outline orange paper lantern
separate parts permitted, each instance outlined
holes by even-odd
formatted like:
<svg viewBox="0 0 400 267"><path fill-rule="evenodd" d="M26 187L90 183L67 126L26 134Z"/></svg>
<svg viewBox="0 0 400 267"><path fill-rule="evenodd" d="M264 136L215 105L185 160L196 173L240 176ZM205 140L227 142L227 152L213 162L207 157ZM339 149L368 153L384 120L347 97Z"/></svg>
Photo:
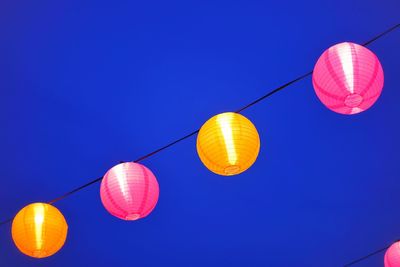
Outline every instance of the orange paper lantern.
<svg viewBox="0 0 400 267"><path fill-rule="evenodd" d="M22 253L35 258L44 258L52 255L59 251L64 244L67 236L68 226L64 217L58 209L51 205L44 203L34 203L24 207L15 217L12 224L12 237L15 244Z"/></svg>
<svg viewBox="0 0 400 267"><path fill-rule="evenodd" d="M201 128L198 134L197 141L197 151L200 158L203 163L208 169L217 174L227 176L239 174L248 169L255 161L258 155L260 147L260 140L257 130L250 120L240 114L231 112L226 112L215 116L209 119Z"/></svg>

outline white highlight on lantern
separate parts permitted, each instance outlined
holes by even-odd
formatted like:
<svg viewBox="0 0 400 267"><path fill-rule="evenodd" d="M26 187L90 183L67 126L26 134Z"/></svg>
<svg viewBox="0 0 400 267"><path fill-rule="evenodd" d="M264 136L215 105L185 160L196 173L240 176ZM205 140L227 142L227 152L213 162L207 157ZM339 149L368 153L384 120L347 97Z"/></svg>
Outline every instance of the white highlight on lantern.
<svg viewBox="0 0 400 267"><path fill-rule="evenodd" d="M348 43L344 46L339 46L338 49L338 55L340 59L343 70L345 77L347 86L346 87L352 95L354 92L354 69L351 51L351 47Z"/></svg>
<svg viewBox="0 0 400 267"><path fill-rule="evenodd" d="M124 198L126 201L130 201L131 199L130 193L129 192L129 188L127 182L128 178L127 180L126 174L125 172L121 172L121 174L116 176L118 184L118 186L122 193ZM118 167L123 168L123 166L121 165Z"/></svg>
<svg viewBox="0 0 400 267"><path fill-rule="evenodd" d="M231 126L232 120L232 116L227 117L229 116L222 117L224 116L217 116L217 121L220 126L227 153L229 163L234 166L237 162L237 156L235 144L233 138L232 128Z"/></svg>
<svg viewBox="0 0 400 267"><path fill-rule="evenodd" d="M43 244L43 235L42 237L43 232L44 214L44 209L43 205L38 205L34 207L35 213L35 218L34 216L35 225L35 233L36 249L39 250L42 248Z"/></svg>

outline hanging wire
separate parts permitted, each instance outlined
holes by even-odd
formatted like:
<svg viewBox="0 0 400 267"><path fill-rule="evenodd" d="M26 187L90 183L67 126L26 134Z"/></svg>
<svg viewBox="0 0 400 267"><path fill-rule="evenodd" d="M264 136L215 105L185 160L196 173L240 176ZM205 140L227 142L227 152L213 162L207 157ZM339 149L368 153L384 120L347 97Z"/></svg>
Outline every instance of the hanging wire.
<svg viewBox="0 0 400 267"><path fill-rule="evenodd" d="M291 85L300 81L311 75L314 71L310 71L278 87L269 92L246 105L234 112L239 113L243 111L264 100L278 92L290 86ZM131 162L140 162L166 149L197 134L200 130L198 129L174 141L143 156ZM66 193L61 196L50 201L49 204L52 204L61 200L89 186L102 180L103 177L99 177L89 182ZM400 27L400 23L388 29L369 40L361 45L367 46L392 31L399 27ZM4 223L0 223L1 226Z"/></svg>
<svg viewBox="0 0 400 267"><path fill-rule="evenodd" d="M200 131L198 130L195 131L187 135L168 144L158 149L139 158L131 162L139 162L172 146L198 133ZM99 177L87 183L68 192L59 197L56 198L47 203L52 204L66 198L71 195L91 185L101 181L104 177ZM2 224L1 222L0 225Z"/></svg>
<svg viewBox="0 0 400 267"><path fill-rule="evenodd" d="M298 82L309 76L314 72L312 71L310 71L306 73L284 84L278 87L266 94L257 99L243 107L236 111L236 113L240 113L246 109L260 102L278 92L297 82Z"/></svg>
<svg viewBox="0 0 400 267"><path fill-rule="evenodd" d="M344 265L344 267L348 267L354 265L371 257L382 252L387 250L392 244L389 245L384 247L370 253L364 256L354 260ZM398 242L398 239L397 241L394 242Z"/></svg>
<svg viewBox="0 0 400 267"><path fill-rule="evenodd" d="M311 75L314 71L310 71L278 87L269 92L246 105L236 111L237 114L264 100L278 92L288 87L293 84L298 82ZM183 137L176 140L137 159L132 162L139 162L160 152L192 136L193 136L199 132L199 129L188 134ZM48 202L49 204L53 204L71 195L84 189L85 188L102 180L103 177L99 177L62 195ZM364 43L363 46L366 46L379 39L385 35L399 27L400 27L400 23L399 23L381 33ZM9 219L4 221L0 222L0 226L7 223L13 219Z"/></svg>
<svg viewBox="0 0 400 267"><path fill-rule="evenodd" d="M246 105L234 112L239 113L249 108L270 97L276 93L290 86L291 85L300 81L311 75L314 71L310 71L276 88L269 92ZM152 156L166 149L197 134L200 130L198 129L182 137L139 158L132 162L139 162ZM53 204L70 196L96 183L101 181L104 177L99 177L66 193L48 202L49 204ZM366 42L361 45L367 46L386 35L387 34L400 27L400 23L393 26L372 38ZM362 261L385 250L391 246L387 246L371 253L365 256L355 260L343 266L346 267L353 265ZM0 226L10 223L14 218L10 218L0 222Z"/></svg>

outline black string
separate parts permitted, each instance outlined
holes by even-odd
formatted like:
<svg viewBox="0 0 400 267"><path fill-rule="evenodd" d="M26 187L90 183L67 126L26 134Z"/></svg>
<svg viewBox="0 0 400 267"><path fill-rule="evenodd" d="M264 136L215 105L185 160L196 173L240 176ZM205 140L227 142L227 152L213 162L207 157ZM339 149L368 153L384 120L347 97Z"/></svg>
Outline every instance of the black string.
<svg viewBox="0 0 400 267"><path fill-rule="evenodd" d="M380 34L371 39L363 44L363 46L367 46L372 43L378 39L391 32L399 27L400 27L400 23L396 25L395 25L392 27L386 30Z"/></svg>
<svg viewBox="0 0 400 267"><path fill-rule="evenodd" d="M281 90L311 75L312 71L309 72L299 77L280 86L252 102L243 107L235 112L240 113L244 110L254 105L271 96ZM156 154L192 136L193 136L199 132L199 128L198 130L192 132L188 134L183 137L176 140L137 159L131 162L139 162ZM99 177L85 184L66 193L59 197L47 203L52 204L66 198L67 197L89 186L102 180L103 177ZM4 223L2 222L0 226Z"/></svg>
<svg viewBox="0 0 400 267"><path fill-rule="evenodd" d="M170 147L177 143L182 141L198 133L200 131L198 130L195 131L187 135L168 144L156 150L137 159L131 162L139 162ZM99 182L103 179L103 177L99 177L85 184L66 193L61 196L54 199L49 202L48 203L48 204L52 204L59 201L64 199L73 194L93 184Z"/></svg>
<svg viewBox="0 0 400 267"><path fill-rule="evenodd" d="M278 87L271 91L248 104L236 111L236 113L240 113L246 109L262 101L276 93L286 88L295 83L300 81L309 76L314 72L310 71ZM152 156L192 136L193 136L199 132L199 129L190 133L183 137L176 140L137 159L132 162L139 162ZM70 191L59 197L47 203L52 204L65 198L89 186L102 180L103 177L100 177L88 183ZM400 26L400 24L397 24L381 33L363 44L363 46L366 46L377 40ZM1 226L4 223L0 223Z"/></svg>
<svg viewBox="0 0 400 267"><path fill-rule="evenodd" d="M302 75L284 84L264 95L245 106L235 112L239 113L248 108L271 96L276 93L293 84L300 81L305 78L309 76L313 73L313 71L309 71L309 72ZM373 38L361 45L366 46L367 46L387 34L399 27L400 27L400 23L386 30Z"/></svg>
<svg viewBox="0 0 400 267"><path fill-rule="evenodd" d="M314 72L312 71L309 72L298 77L280 86L266 94L257 99L243 107L236 111L236 113L240 113L244 110L258 103L267 98L293 84L300 81L305 78L309 76Z"/></svg>
<svg viewBox="0 0 400 267"><path fill-rule="evenodd" d="M236 111L237 114L264 100L278 92L288 87L293 84L298 82L311 75L314 71L310 71L276 88L264 95L260 97ZM160 152L188 138L197 134L200 130L197 130L190 133L185 136L174 141L139 158L132 162L139 162ZM73 194L82 190L85 188L102 180L103 177L99 177L89 182L66 193L61 196L54 199L47 203L52 204L68 197ZM400 23L395 25L374 37L363 44L363 46L367 46L372 43L379 39L385 35L400 27ZM348 267L364 260L385 250L391 246L387 246L371 253L365 256L355 260L345 265L344 267ZM0 222L0 226L11 222L14 218L11 218Z"/></svg>
<svg viewBox="0 0 400 267"><path fill-rule="evenodd" d="M176 144L198 133L200 131L198 130L195 131L189 134L166 145L150 153L139 158L138 159L133 161L134 162L139 162L160 152Z"/></svg>
<svg viewBox="0 0 400 267"><path fill-rule="evenodd" d="M89 186L102 180L103 178L104 177L99 177L85 184L70 191L66 193L61 196L54 199L48 202L48 204L52 204L61 200L83 189Z"/></svg>
<svg viewBox="0 0 400 267"><path fill-rule="evenodd" d="M350 262L344 265L344 267L348 267L358 263L370 257L380 253L387 250L392 244L389 245L383 248L381 248L364 256Z"/></svg>
<svg viewBox="0 0 400 267"><path fill-rule="evenodd" d="M276 93L305 78L311 75L314 71L310 71L278 87L271 91L248 104L241 108L236 111L236 113L240 113L246 109L262 101ZM166 145L133 161L134 162L139 162L160 152L188 138L198 133L199 129L193 132ZM85 188L102 180L103 177L99 177L89 182L66 193L61 196L54 199L47 203L53 204L71 195L84 189ZM365 46L366 46L377 40L400 26L400 24L397 24L381 33L363 44ZM0 222L0 226L6 224L13 219L7 219L7 220Z"/></svg>

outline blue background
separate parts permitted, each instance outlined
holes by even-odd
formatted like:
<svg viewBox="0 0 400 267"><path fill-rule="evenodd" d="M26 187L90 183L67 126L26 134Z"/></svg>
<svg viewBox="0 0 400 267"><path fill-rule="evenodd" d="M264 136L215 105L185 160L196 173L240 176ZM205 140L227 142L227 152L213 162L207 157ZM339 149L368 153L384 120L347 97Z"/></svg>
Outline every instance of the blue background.
<svg viewBox="0 0 400 267"><path fill-rule="evenodd" d="M396 0L278 1L228 0L178 1L21 1L3 0L0 5L0 146L1 150L0 219L7 219L28 203L50 200L101 175L118 162L133 160L196 129L213 114L235 110L272 89L312 69L319 55L329 46L342 41L364 42L385 29L399 22L400 1ZM400 238L399 188L400 112L400 30L381 39L370 46L380 59L385 72L385 86L382 96L370 110L355 116L343 116L327 110L315 96L310 77L242 113L253 121L260 133L262 146L257 162L246 172L236 177L222 177L209 172L197 157L194 137L144 161L158 178L161 191L158 205L150 217L134 222L120 221L107 213L100 202L99 183L56 204L66 217L69 225L68 239L62 250L52 257L40 260L29 258L20 253L11 241L10 225L0 226L0 266L206 266L337 267ZM383 253L356 266L383 266Z"/></svg>

